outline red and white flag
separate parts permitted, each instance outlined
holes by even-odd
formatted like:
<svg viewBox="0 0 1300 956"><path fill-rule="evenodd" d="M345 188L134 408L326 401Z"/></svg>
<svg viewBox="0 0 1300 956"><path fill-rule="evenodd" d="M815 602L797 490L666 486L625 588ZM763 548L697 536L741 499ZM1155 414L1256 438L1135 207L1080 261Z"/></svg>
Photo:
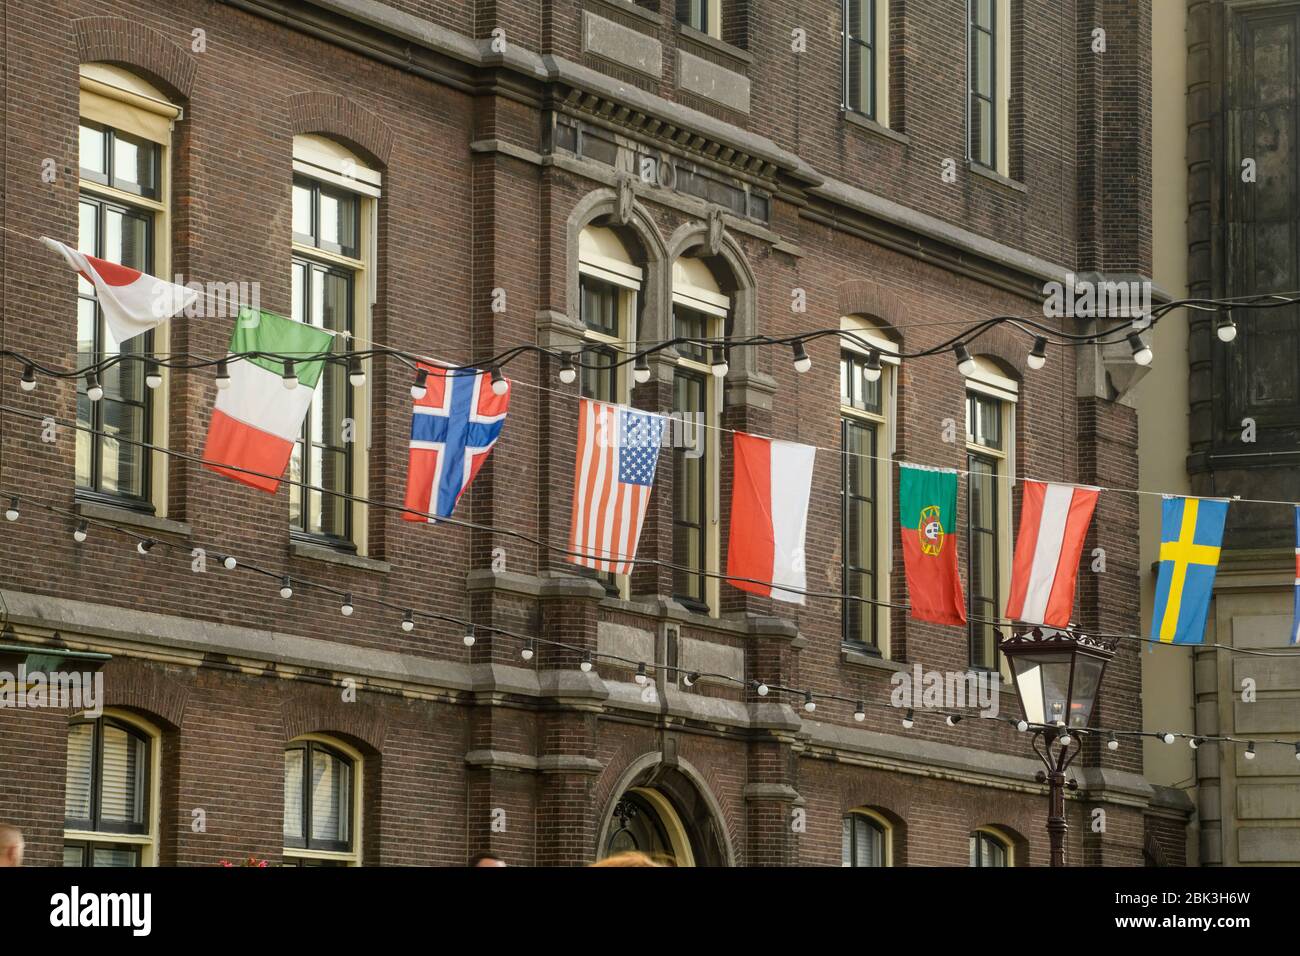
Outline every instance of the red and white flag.
<svg viewBox="0 0 1300 956"><path fill-rule="evenodd" d="M575 564L615 574L628 574L632 570L638 541L652 489L665 422L663 416L583 398L580 403L574 496L568 560Z"/></svg>
<svg viewBox="0 0 1300 956"><path fill-rule="evenodd" d="M94 286L97 299L114 340L120 344L162 323L190 306L199 297L196 290L162 280L132 268L84 254L48 237L41 237L46 246L62 255L68 265Z"/></svg>
<svg viewBox="0 0 1300 956"><path fill-rule="evenodd" d="M1068 627L1073 607L1079 561L1100 489L1033 481L1024 481L1020 526L1015 550L1006 617L1011 620L1056 627Z"/></svg>
<svg viewBox="0 0 1300 956"><path fill-rule="evenodd" d="M815 447L736 432L733 438L734 471L727 568L729 583L740 589L792 603L805 604L802 592L806 584L805 537L815 451Z"/></svg>

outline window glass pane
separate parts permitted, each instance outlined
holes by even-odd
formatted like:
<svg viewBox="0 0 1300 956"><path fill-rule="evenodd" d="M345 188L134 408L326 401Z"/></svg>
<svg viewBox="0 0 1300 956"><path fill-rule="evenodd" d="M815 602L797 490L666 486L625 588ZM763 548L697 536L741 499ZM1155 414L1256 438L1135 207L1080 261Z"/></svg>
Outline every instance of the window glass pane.
<svg viewBox="0 0 1300 956"><path fill-rule="evenodd" d="M874 5L873 0L847 0L847 31L851 39L865 40L869 39L871 10Z"/></svg>
<svg viewBox="0 0 1300 956"><path fill-rule="evenodd" d="M91 810L94 722L75 723L69 727L65 784L65 816L70 827L78 824L78 828L89 828L92 815Z"/></svg>
<svg viewBox="0 0 1300 956"><path fill-rule="evenodd" d="M841 863L842 867L848 867L852 865L853 856L852 847L852 816L846 816L842 822L842 852Z"/></svg>
<svg viewBox="0 0 1300 956"><path fill-rule="evenodd" d="M117 847L109 845L96 845L92 852L93 858L92 867L111 867L126 868L139 866L139 851L138 847L125 846Z"/></svg>
<svg viewBox="0 0 1300 956"><path fill-rule="evenodd" d="M1002 448L1002 424L1003 404L996 399L972 393L967 397L967 440L973 443L996 449Z"/></svg>
<svg viewBox="0 0 1300 956"><path fill-rule="evenodd" d="M972 53L972 65L974 81L973 91L985 98L991 98L993 94L993 78L994 60L993 37L991 33L976 29L973 36Z"/></svg>
<svg viewBox="0 0 1300 956"><path fill-rule="evenodd" d="M702 339L710 337L710 320L704 314L680 305L674 305L674 338ZM708 361L709 355L707 347L696 344L679 343L676 348L681 356L701 361Z"/></svg>
<svg viewBox="0 0 1300 956"><path fill-rule="evenodd" d="M132 441L124 441L119 438L142 440L145 426L143 407L103 398L100 403L101 427L103 434L100 438L100 490L118 495L142 497L144 489L145 454L143 449Z"/></svg>
<svg viewBox="0 0 1300 956"><path fill-rule="evenodd" d="M975 24L989 30L994 29L994 20L995 0L972 0L972 11Z"/></svg>
<svg viewBox="0 0 1300 956"><path fill-rule="evenodd" d="M102 729L102 765L100 779L100 823L108 828L144 831L147 769L147 742L117 726L105 722Z"/></svg>
<svg viewBox="0 0 1300 956"><path fill-rule="evenodd" d="M99 206L94 203L80 202L79 207L78 251L92 255L98 255L98 238ZM78 295L93 296L94 289L90 282L77 273Z"/></svg>
<svg viewBox="0 0 1300 956"><path fill-rule="evenodd" d="M358 252L358 200L353 194L321 188L319 189L318 208L319 246L354 258Z"/></svg>
<svg viewBox="0 0 1300 956"><path fill-rule="evenodd" d="M580 301L581 320L587 328L615 337L621 337L618 318L619 288L610 283L594 279L583 275L580 279L581 290Z"/></svg>
<svg viewBox="0 0 1300 956"><path fill-rule="evenodd" d="M349 839L350 767L327 752L313 747L311 753L312 757L311 812L312 840L346 843Z"/></svg>
<svg viewBox="0 0 1300 956"><path fill-rule="evenodd" d="M581 393L584 397L605 402L617 402L616 387L616 378L614 364L617 358L612 349L601 348L586 353L581 359L585 364L581 371Z"/></svg>
<svg viewBox="0 0 1300 956"><path fill-rule="evenodd" d="M703 376L679 371L674 378L674 411L680 414L683 428L677 444L673 453L675 502L673 563L685 568L702 569L705 564L705 530L708 463L708 431L700 425L706 409L706 383ZM674 591L677 596L702 601L705 595L703 575L677 570L674 574Z"/></svg>
<svg viewBox="0 0 1300 956"><path fill-rule="evenodd" d="M312 234L312 204L313 194L310 184L295 182L293 186L292 197L292 229L296 240L305 244L314 244L314 238Z"/></svg>
<svg viewBox="0 0 1300 956"><path fill-rule="evenodd" d="M82 124L79 131L79 163L83 177L99 181L105 181L107 175L106 134L104 130Z"/></svg>
<svg viewBox="0 0 1300 956"><path fill-rule="evenodd" d="M300 841L304 839L303 773L304 750L299 747L285 751L284 808L283 825L285 838Z"/></svg>
<svg viewBox="0 0 1300 956"><path fill-rule="evenodd" d="M113 160L112 171L114 187L155 199L158 194L158 159L159 149L157 144L114 130L113 135Z"/></svg>
<svg viewBox="0 0 1300 956"><path fill-rule="evenodd" d="M79 867L84 866L84 846L80 844L65 844L63 856L63 867Z"/></svg>
<svg viewBox="0 0 1300 956"><path fill-rule="evenodd" d="M142 271L149 271L149 221L144 215L110 207L106 211L103 258Z"/></svg>

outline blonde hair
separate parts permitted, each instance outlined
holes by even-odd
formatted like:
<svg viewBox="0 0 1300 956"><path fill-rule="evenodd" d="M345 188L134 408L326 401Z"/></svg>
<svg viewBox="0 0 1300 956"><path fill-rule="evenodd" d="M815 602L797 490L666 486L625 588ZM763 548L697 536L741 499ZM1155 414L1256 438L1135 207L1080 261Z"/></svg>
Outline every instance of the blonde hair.
<svg viewBox="0 0 1300 956"><path fill-rule="evenodd" d="M604 858L590 865L594 867L661 867L665 865L657 862L646 854L638 851L627 851Z"/></svg>

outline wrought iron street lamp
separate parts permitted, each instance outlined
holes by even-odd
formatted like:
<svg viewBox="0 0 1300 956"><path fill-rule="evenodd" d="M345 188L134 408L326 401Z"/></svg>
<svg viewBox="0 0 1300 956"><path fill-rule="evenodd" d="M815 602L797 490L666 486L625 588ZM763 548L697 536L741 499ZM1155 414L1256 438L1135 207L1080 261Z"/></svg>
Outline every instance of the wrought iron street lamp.
<svg viewBox="0 0 1300 956"><path fill-rule="evenodd" d="M1065 866L1065 837L1068 829L1064 809L1065 771L1081 751L1081 735L1071 731L1087 729L1106 665L1114 655L1115 643L1068 630L1035 627L1030 630L1001 638L999 647L1010 663L1024 720L1034 729L1033 746L1046 768L1036 779L1049 784L1048 828L1052 866ZM1076 785L1072 779L1068 784L1072 790Z"/></svg>

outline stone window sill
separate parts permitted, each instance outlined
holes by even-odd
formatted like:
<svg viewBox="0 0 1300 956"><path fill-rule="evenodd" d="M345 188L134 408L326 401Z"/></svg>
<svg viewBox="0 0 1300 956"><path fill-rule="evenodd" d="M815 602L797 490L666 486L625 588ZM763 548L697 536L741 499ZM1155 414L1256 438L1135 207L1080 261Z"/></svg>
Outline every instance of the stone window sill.
<svg viewBox="0 0 1300 956"><path fill-rule="evenodd" d="M891 129L860 113L843 107L841 113L842 121L847 124L856 127L885 140L905 146L910 146L910 140L906 135Z"/></svg>
<svg viewBox="0 0 1300 956"><path fill-rule="evenodd" d="M391 564L384 561L358 555L326 546L309 542L295 540L290 542L290 554L294 557L334 564L359 570L387 573L391 570Z"/></svg>
<svg viewBox="0 0 1300 956"><path fill-rule="evenodd" d="M77 513L88 520L98 520L152 532L189 538L193 532L191 526L187 523L101 502L78 501L73 508Z"/></svg>
<svg viewBox="0 0 1300 956"><path fill-rule="evenodd" d="M841 647L841 660L844 664L892 673L906 670L908 666L905 662L891 660L849 647Z"/></svg>
<svg viewBox="0 0 1300 956"><path fill-rule="evenodd" d="M679 37L686 40L688 45L694 44L698 47L706 48L724 57L734 61L732 68L738 72L744 73L746 69L753 61L753 55L742 49L694 28L681 22L677 24Z"/></svg>
<svg viewBox="0 0 1300 956"><path fill-rule="evenodd" d="M1027 193L1027 187L1023 183L1007 177L996 171L973 161L968 161L968 167L971 173L978 177L1007 189L1022 193Z"/></svg>

